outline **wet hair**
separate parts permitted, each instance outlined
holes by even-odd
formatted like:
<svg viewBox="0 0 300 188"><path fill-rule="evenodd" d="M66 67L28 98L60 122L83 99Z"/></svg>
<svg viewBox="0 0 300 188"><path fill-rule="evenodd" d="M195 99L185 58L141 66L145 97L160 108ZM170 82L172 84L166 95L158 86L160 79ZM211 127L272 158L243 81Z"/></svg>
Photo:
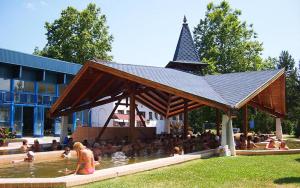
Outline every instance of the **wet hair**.
<svg viewBox="0 0 300 188"><path fill-rule="evenodd" d="M75 142L73 146L73 149L76 150L81 150L85 148L85 146L80 142Z"/></svg>
<svg viewBox="0 0 300 188"><path fill-rule="evenodd" d="M26 140L24 140L22 141L23 145L27 144L29 142Z"/></svg>

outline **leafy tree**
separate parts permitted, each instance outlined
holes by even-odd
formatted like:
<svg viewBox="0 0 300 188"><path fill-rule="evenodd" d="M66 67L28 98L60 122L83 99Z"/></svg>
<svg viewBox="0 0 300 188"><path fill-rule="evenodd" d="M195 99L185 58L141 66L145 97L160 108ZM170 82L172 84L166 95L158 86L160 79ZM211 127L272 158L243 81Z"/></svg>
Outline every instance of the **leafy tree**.
<svg viewBox="0 0 300 188"><path fill-rule="evenodd" d="M105 60L111 60L112 56L108 55L112 48L111 45L113 38L109 33L105 15L101 13L100 7L98 9L94 3L89 3L86 9L79 11L73 7L69 7L61 12L61 16L52 23L46 22L45 24L47 40L48 41L45 47L41 50L35 47L34 54L35 54L67 61L83 64L86 60L95 58Z"/></svg>
<svg viewBox="0 0 300 188"><path fill-rule="evenodd" d="M266 69L270 65L264 63L261 57L261 53L263 50L262 43L256 40L258 35L254 32L252 23L249 25L245 22L240 21L241 11L239 10L233 10L227 1L222 1L218 6L210 2L207 6L207 10L204 19L201 19L199 24L194 28L194 36L195 44L199 52L201 61L209 64L209 68L207 69L207 73L220 73L241 72L245 71Z"/></svg>

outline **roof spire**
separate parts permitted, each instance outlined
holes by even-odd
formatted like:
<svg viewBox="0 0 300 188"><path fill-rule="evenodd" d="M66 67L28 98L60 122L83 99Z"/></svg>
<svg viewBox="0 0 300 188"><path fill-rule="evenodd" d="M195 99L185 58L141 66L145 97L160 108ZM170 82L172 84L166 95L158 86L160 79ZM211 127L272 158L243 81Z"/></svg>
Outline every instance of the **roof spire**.
<svg viewBox="0 0 300 188"><path fill-rule="evenodd" d="M190 32L186 17L184 14L183 22L180 34L176 48L174 56L172 61L171 61L165 66L168 68L172 68L180 70L182 70L190 72L197 72L202 71L202 67L203 68L208 64L202 63L200 61L199 55L194 43L191 32Z"/></svg>
<svg viewBox="0 0 300 188"><path fill-rule="evenodd" d="M183 23L183 24L187 24L187 20L185 15L184 14Z"/></svg>

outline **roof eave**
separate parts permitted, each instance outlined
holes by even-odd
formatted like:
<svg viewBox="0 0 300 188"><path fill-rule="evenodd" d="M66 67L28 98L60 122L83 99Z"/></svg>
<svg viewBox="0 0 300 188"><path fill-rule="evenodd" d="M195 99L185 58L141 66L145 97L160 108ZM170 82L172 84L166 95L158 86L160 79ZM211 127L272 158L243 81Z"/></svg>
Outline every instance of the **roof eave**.
<svg viewBox="0 0 300 188"><path fill-rule="evenodd" d="M247 96L239 102L237 103L233 106L231 107L234 109L239 109L249 102L252 99L259 93L265 89L270 85L278 78L285 73L284 67L283 69L280 69L280 71L278 73L268 80L254 91Z"/></svg>

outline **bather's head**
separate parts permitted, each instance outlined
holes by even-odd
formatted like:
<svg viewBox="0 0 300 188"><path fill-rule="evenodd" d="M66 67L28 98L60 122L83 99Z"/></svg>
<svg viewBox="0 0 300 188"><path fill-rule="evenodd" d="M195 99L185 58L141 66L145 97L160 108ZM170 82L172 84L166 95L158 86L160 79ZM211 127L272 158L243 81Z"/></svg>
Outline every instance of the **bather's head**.
<svg viewBox="0 0 300 188"><path fill-rule="evenodd" d="M75 142L73 146L73 149L77 151L77 152L86 148L85 147L81 142Z"/></svg>

